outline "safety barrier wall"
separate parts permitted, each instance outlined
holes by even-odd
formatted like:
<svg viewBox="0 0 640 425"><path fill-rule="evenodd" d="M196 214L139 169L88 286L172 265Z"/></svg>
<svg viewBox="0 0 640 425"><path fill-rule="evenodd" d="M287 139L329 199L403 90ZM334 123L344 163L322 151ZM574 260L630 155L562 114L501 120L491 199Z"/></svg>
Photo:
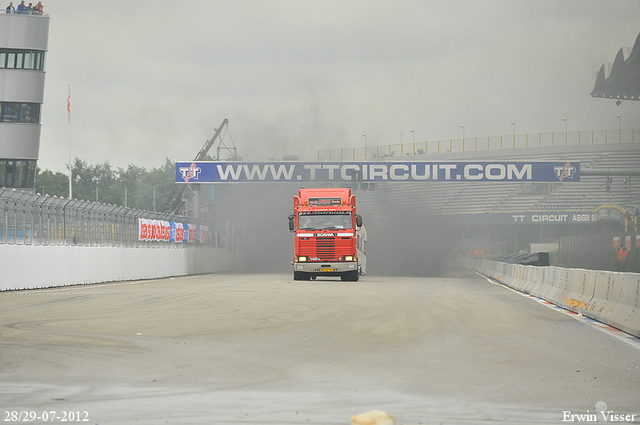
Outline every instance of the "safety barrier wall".
<svg viewBox="0 0 640 425"><path fill-rule="evenodd" d="M514 289L548 301L563 308L607 324L633 335L640 337L640 274L632 273L550 267L529 266L503 263L481 259L463 259L463 266L469 269L475 270Z"/></svg>
<svg viewBox="0 0 640 425"><path fill-rule="evenodd" d="M0 245L0 291L5 290L31 289L64 286L68 285L149 279L198 274L233 271L239 262L239 255L224 249L185 248L181 249L105 247L58 246L18 245Z"/></svg>

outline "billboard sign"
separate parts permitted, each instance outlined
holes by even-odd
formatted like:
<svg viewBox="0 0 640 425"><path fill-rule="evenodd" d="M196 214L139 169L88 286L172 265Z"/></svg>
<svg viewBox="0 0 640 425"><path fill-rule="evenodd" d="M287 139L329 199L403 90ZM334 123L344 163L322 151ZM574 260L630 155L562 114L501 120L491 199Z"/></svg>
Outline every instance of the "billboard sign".
<svg viewBox="0 0 640 425"><path fill-rule="evenodd" d="M248 183L271 182L323 183L370 182L570 182L578 182L580 178L580 162L437 162L403 161L345 162L294 162L288 161L266 162L234 162L188 161L175 163L175 182L192 184L197 183Z"/></svg>

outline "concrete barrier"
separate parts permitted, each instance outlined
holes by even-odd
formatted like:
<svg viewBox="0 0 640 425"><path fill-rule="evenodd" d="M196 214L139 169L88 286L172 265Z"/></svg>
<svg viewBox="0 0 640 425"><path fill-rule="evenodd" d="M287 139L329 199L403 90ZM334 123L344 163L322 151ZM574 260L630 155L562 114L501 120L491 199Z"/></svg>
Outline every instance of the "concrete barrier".
<svg viewBox="0 0 640 425"><path fill-rule="evenodd" d="M532 288L537 281L538 277L538 276L544 269L544 268L532 266L526 266L530 269L530 273L527 280L522 288L523 293L531 294L531 292Z"/></svg>
<svg viewBox="0 0 640 425"><path fill-rule="evenodd" d="M463 266L477 271L514 289L543 299L564 308L610 325L640 338L640 274L553 267L543 267L508 264L484 260L463 260Z"/></svg>
<svg viewBox="0 0 640 425"><path fill-rule="evenodd" d="M563 305L564 301L568 298L571 293L571 289L570 280L574 278L574 271L577 269L570 269L554 267L554 275L553 279L550 283L551 288L546 295L545 299L557 305Z"/></svg>
<svg viewBox="0 0 640 425"><path fill-rule="evenodd" d="M594 296L595 286L597 271L574 269L570 269L572 272L572 276L567 285L567 292L564 296L561 304L564 308L577 313L583 313L587 308Z"/></svg>
<svg viewBox="0 0 640 425"><path fill-rule="evenodd" d="M551 288L550 282L553 282L553 276L556 270L552 267L545 267L540 269L536 276L536 279L532 286L530 291L530 295L536 296L545 299L545 295Z"/></svg>
<svg viewBox="0 0 640 425"><path fill-rule="evenodd" d="M105 247L53 246L0 245L0 290L31 289L71 285L146 279L230 271L234 270L239 262L238 256L224 249L182 248L176 249Z"/></svg>
<svg viewBox="0 0 640 425"><path fill-rule="evenodd" d="M596 286L595 294L591 301L587 307L588 313L584 314L597 320L615 327L629 333L640 336L640 309L638 305L638 300L640 288L640 275L633 273L622 273L612 272L607 276L601 276L600 282L606 282L606 292L604 283L601 287Z"/></svg>

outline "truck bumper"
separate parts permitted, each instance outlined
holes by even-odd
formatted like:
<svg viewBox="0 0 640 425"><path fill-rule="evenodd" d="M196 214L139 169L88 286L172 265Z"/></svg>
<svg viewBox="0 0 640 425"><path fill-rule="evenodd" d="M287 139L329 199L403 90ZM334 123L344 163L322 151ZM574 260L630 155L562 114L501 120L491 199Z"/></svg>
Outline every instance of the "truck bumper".
<svg viewBox="0 0 640 425"><path fill-rule="evenodd" d="M312 263L304 262L293 263L293 268L294 272L301 272L308 273L315 276L340 276L346 272L357 271L358 267L357 262L310 262Z"/></svg>

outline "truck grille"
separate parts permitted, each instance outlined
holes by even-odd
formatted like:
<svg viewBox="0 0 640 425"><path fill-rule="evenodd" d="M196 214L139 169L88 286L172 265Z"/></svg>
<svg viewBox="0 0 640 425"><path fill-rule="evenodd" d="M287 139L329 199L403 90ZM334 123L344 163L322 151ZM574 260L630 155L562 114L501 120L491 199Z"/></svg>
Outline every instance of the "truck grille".
<svg viewBox="0 0 640 425"><path fill-rule="evenodd" d="M300 255L305 255L311 257L316 257L320 259L320 261L327 260L332 260L340 258L346 255L353 255L352 238L344 237L325 237L321 238L316 238L312 239L302 238L299 241Z"/></svg>
<svg viewBox="0 0 640 425"><path fill-rule="evenodd" d="M316 240L316 252L319 257L324 258L335 258L335 238L320 238Z"/></svg>

